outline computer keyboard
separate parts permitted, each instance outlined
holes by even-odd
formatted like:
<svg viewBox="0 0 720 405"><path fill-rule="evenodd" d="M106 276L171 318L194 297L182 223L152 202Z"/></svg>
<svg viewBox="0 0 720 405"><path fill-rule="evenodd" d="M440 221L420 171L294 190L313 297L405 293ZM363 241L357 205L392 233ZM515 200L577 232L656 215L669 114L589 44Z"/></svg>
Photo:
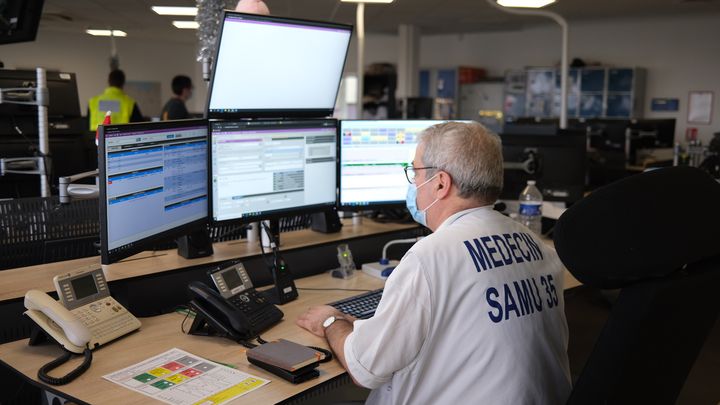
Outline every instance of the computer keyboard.
<svg viewBox="0 0 720 405"><path fill-rule="evenodd" d="M336 308L342 312L353 316L359 319L366 319L373 316L383 293L383 289L376 290L327 304Z"/></svg>

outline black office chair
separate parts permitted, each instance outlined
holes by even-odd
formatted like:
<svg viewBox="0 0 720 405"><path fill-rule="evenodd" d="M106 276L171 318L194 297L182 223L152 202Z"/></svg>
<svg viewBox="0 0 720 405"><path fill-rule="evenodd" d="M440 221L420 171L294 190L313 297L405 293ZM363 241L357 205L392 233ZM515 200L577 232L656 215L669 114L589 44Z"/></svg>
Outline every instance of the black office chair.
<svg viewBox="0 0 720 405"><path fill-rule="evenodd" d="M635 175L599 189L567 210L558 220L554 233L555 248L563 263L578 280L587 285L603 289L621 289L618 298L585 366L574 385L568 404L671 404L675 402L698 355L720 312L718 293L720 286L720 185L702 170L688 167L672 167Z"/></svg>

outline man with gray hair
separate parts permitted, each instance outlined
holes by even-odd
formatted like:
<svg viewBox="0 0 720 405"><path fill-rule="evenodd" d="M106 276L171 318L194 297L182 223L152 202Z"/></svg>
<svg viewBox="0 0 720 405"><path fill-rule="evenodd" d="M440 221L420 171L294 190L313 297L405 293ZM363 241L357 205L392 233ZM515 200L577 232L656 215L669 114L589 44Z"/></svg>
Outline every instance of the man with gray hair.
<svg viewBox="0 0 720 405"><path fill-rule="evenodd" d="M367 403L398 404L432 403L451 404L478 403L529 404L563 404L569 395L571 384L567 353L568 333L563 300L563 268L554 251L546 247L528 229L492 209L502 189L502 152L500 138L477 123L448 122L428 128L421 136L412 165L404 169L409 183L407 205L416 221L430 228L434 233L412 246L387 281L382 298L373 318L357 320L328 306L313 307L298 318L297 323L317 336L324 336L339 360L357 384L373 389Z"/></svg>

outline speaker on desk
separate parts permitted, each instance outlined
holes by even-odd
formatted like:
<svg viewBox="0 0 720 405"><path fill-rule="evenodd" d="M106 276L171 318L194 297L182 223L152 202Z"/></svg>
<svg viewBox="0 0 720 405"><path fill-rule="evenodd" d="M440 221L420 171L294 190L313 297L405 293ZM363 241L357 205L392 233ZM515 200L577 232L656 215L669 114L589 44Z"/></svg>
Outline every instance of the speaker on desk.
<svg viewBox="0 0 720 405"><path fill-rule="evenodd" d="M318 232L325 233L333 233L340 232L343 225L340 220L336 209L332 208L331 210L327 210L319 213L313 213L311 219L311 229Z"/></svg>
<svg viewBox="0 0 720 405"><path fill-rule="evenodd" d="M212 241L206 229L197 230L176 239L176 241L178 248L178 254L187 259L199 258L209 256L213 254L213 248Z"/></svg>

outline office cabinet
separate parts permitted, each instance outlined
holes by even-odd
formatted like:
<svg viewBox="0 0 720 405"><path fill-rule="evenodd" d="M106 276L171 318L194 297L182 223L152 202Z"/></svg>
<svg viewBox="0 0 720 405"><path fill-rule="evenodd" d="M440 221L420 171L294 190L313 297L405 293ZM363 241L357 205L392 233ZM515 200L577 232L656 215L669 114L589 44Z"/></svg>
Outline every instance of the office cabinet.
<svg viewBox="0 0 720 405"><path fill-rule="evenodd" d="M505 73L504 93L503 114L506 121L525 116L527 89L526 91L527 74L525 70L510 70Z"/></svg>
<svg viewBox="0 0 720 405"><path fill-rule="evenodd" d="M419 73L419 93L420 97L433 99L433 119L454 119L458 118L458 111L461 94L461 87L467 84L480 82L485 79L486 72L483 68L463 67L421 69Z"/></svg>
<svg viewBox="0 0 720 405"><path fill-rule="evenodd" d="M645 70L637 68L611 68L607 70L607 91L605 116L616 118L635 118L642 117L643 109L645 77Z"/></svg>
<svg viewBox="0 0 720 405"><path fill-rule="evenodd" d="M568 99L567 110L569 118L642 118L643 108L645 77L645 69L635 68L583 67L585 68L570 68L568 75ZM506 73L505 107L506 118L524 116L544 118L560 117L560 76L558 68L546 67L534 67L525 70L524 106L517 103L524 97L514 84L520 76L516 70Z"/></svg>

